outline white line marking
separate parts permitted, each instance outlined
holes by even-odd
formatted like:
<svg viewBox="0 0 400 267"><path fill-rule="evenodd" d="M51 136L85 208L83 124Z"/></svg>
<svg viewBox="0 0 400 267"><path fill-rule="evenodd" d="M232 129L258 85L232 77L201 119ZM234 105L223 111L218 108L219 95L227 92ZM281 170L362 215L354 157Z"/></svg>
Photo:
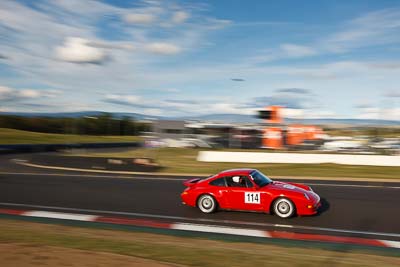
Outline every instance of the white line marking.
<svg viewBox="0 0 400 267"><path fill-rule="evenodd" d="M244 236L259 237L270 238L272 237L268 231L241 228L224 226L212 225L193 224L187 223L174 223L170 225L170 229L176 230L193 231L198 232L213 233L235 235ZM56 212L40 211L28 211L21 214L23 216L60 219L82 221L89 221L94 222L99 216L83 214L77 214ZM387 247L396 248L400 248L400 241L382 240L377 240L383 243Z"/></svg>
<svg viewBox="0 0 400 267"><path fill-rule="evenodd" d="M400 242L398 241L382 240L378 240L383 243L387 246L389 247L400 248Z"/></svg>
<svg viewBox="0 0 400 267"><path fill-rule="evenodd" d="M74 171L84 172L99 173L120 174L143 175L147 175L150 173L143 172L123 171L100 170L94 169L85 169L69 167L48 166L36 164L25 162L15 162L18 164L26 166L39 168L46 169L53 169L57 170ZM178 173L172 173L168 175L179 176L187 176L186 174Z"/></svg>
<svg viewBox="0 0 400 267"><path fill-rule="evenodd" d="M33 176L48 176L69 177L79 177L100 178L119 178L126 179L147 180L157 180L178 181L183 181L187 179L185 178L177 178L157 177L143 177L125 176L105 175L100 175L80 174L67 174L47 173L29 173L9 172L0 172L0 174L16 175Z"/></svg>
<svg viewBox="0 0 400 267"><path fill-rule="evenodd" d="M33 176L47 176L70 177L78 177L101 178L119 178L124 179L147 180L155 180L176 181L183 181L189 178L179 178L157 177L146 177L124 176L107 175L85 174L71 174L49 173L34 173L12 172L0 172L0 174L16 175ZM348 187L371 188L381 188L396 189L400 189L400 186L394 186L372 185L367 185L345 184L338 184L316 183L311 183L305 182L305 184L312 186L317 186L340 187ZM286 179L281 179L284 180ZM400 183L400 178L399 181Z"/></svg>
<svg viewBox="0 0 400 267"><path fill-rule="evenodd" d="M13 158L15 159L11 159L12 161L17 162L26 162L29 160L23 159L17 159Z"/></svg>
<svg viewBox="0 0 400 267"><path fill-rule="evenodd" d="M63 211L85 212L101 214L123 215L141 217L167 219L180 220L201 222L214 223L221 223L239 225L245 225L263 227L288 228L306 230L310 230L328 232L348 233L355 234L367 235L384 236L400 238L400 234L396 233L392 233L374 232L351 230L330 228L318 227L295 225L284 225L284 227L279 224L265 223L261 223L241 221L225 220L221 220L198 218L191 218L175 216L161 215L140 213L126 212L108 211L100 210L84 209L72 208L49 206L13 203L0 202L0 205L5 206L23 207L30 208L51 209Z"/></svg>
<svg viewBox="0 0 400 267"><path fill-rule="evenodd" d="M35 164L27 162L15 162L15 163L26 166L45 169L64 170L68 171L85 172L99 173L118 174L144 175L163 175L158 173L138 172L126 171L122 171L102 170L86 169L67 167L50 166ZM324 177L320 177L317 179L310 179L306 177L277 177L277 180L281 179L284 180L307 180L311 181L315 180L338 181L356 181L367 182L384 182L385 179L363 178L342 178ZM195 174L173 173L165 173L165 175L181 177L185 177L192 176L196 177L199 176L203 177L207 177L209 175L201 174ZM398 181L394 179L388 179L392 182L397 183ZM390 181L385 181L388 182Z"/></svg>
<svg viewBox="0 0 400 267"><path fill-rule="evenodd" d="M249 229L237 228L221 226L208 225L192 224L180 223L176 223L171 225L171 229L178 230L194 231L199 232L215 233L222 234L239 235L243 236L264 237L270 237L270 235L265 231Z"/></svg>
<svg viewBox="0 0 400 267"><path fill-rule="evenodd" d="M22 216L37 217L47 218L62 219L68 220L85 221L95 221L98 216L94 215L77 214L67 213L56 212L42 211L29 211L24 213L23 212Z"/></svg>
<svg viewBox="0 0 400 267"><path fill-rule="evenodd" d="M293 225L286 225L278 224L274 224L275 227L286 228L293 228Z"/></svg>

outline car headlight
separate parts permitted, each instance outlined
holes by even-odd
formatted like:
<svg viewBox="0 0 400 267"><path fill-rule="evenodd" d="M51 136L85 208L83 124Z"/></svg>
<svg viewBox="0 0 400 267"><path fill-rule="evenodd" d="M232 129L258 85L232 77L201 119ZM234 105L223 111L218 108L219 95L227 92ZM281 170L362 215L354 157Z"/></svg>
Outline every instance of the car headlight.
<svg viewBox="0 0 400 267"><path fill-rule="evenodd" d="M304 194L305 198L308 200L310 200L309 196L305 193Z"/></svg>

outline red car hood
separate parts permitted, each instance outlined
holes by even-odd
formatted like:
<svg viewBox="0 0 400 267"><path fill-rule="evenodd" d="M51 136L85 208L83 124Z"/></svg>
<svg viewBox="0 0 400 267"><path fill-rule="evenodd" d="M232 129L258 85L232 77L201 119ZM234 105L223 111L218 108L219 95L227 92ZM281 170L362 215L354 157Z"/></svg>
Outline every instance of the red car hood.
<svg viewBox="0 0 400 267"><path fill-rule="evenodd" d="M274 181L265 188L269 190L273 189L282 190L293 192L303 193L307 192L311 190L307 185L292 183L288 183L276 181Z"/></svg>
<svg viewBox="0 0 400 267"><path fill-rule="evenodd" d="M315 193L312 190L309 186L303 184L291 183L287 182L286 184L285 182L273 181L272 183L267 186L264 186L265 190L274 190L284 191L288 194L295 193L307 194L308 198L312 200L317 203L320 201L320 197Z"/></svg>

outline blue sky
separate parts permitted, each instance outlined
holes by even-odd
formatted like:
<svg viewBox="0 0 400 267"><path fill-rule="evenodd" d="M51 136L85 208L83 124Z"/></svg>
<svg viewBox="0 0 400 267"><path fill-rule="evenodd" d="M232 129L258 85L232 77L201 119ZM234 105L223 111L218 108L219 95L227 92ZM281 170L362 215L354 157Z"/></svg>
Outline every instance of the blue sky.
<svg viewBox="0 0 400 267"><path fill-rule="evenodd" d="M15 1L1 0L0 5L0 111L62 112L92 110L130 112L165 116L198 115L215 113L252 114L261 107L268 105L282 105L286 107L285 116L295 118L359 118L400 120L400 1L241 1L237 0L215 1L124 1L120 0L94 1L72 0L46 1Z"/></svg>

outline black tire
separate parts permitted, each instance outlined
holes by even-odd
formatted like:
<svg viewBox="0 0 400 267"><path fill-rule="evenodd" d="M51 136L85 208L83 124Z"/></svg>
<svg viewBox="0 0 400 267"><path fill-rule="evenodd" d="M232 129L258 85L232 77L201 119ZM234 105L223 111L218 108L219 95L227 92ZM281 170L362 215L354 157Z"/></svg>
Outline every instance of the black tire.
<svg viewBox="0 0 400 267"><path fill-rule="evenodd" d="M216 200L212 196L208 194L204 194L199 197L197 203L197 207L204 213L210 213L214 212L217 208L217 204Z"/></svg>
<svg viewBox="0 0 400 267"><path fill-rule="evenodd" d="M274 214L275 214L281 218L288 218L292 217L295 213L296 211L295 206L292 201L286 198L280 198L275 201L274 200L273 209Z"/></svg>

